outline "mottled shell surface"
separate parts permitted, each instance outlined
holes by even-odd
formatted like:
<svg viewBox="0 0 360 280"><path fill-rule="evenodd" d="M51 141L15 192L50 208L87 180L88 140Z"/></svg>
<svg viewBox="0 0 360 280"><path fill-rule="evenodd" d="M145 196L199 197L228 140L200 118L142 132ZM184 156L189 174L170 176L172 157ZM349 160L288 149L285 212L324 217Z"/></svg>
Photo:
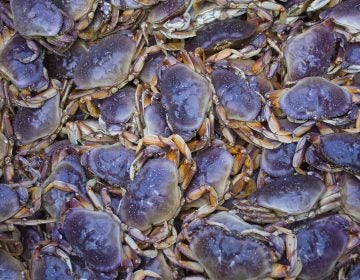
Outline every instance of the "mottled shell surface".
<svg viewBox="0 0 360 280"><path fill-rule="evenodd" d="M136 49L136 43L129 34L123 33L117 33L102 39L90 47L87 53L83 53L74 71L74 80L78 89L89 89L99 87L109 87L121 82L126 79L130 71L132 61L134 57Z"/></svg>
<svg viewBox="0 0 360 280"><path fill-rule="evenodd" d="M135 111L135 93L136 89L130 86L126 86L111 96L100 101L99 107L101 120L105 122L107 125L114 124L119 124L127 122L133 115Z"/></svg>
<svg viewBox="0 0 360 280"><path fill-rule="evenodd" d="M149 229L153 225L158 225L174 217L179 210L181 199L181 191L178 185L179 181L178 176L178 171L176 166L172 161L162 158L148 160L131 183L129 190L125 195L121 201L120 208L120 218L125 224L143 231Z"/></svg>
<svg viewBox="0 0 360 280"><path fill-rule="evenodd" d="M11 0L10 2L14 20L14 24L17 31L22 35L26 37L31 37L42 36L47 37L56 36L62 28L63 24L63 15L60 9L49 0L29 0L25 1L21 0Z"/></svg>
<svg viewBox="0 0 360 280"><path fill-rule="evenodd" d="M237 280L242 279L260 279L269 275L272 270L272 266L271 257L268 248L261 242L249 237L243 237L227 232L220 228L210 226L198 231L192 238L190 245L191 250L196 259L204 268L209 278L212 279Z"/></svg>
<svg viewBox="0 0 360 280"><path fill-rule="evenodd" d="M329 276L334 268L336 263L343 254L345 252L349 237L344 226L346 223L342 217L334 215L313 221L307 221L305 225L295 231L297 242L297 250L303 266L300 274L299 279L309 280L314 279L324 279Z"/></svg>
<svg viewBox="0 0 360 280"><path fill-rule="evenodd" d="M187 141L194 137L204 120L207 112L210 107L211 103L212 92L209 81L206 78L190 69L187 65L179 63L169 67L167 70L166 69L161 78L161 102L167 113L168 121L174 133L176 133L183 137L185 141Z"/></svg>
<svg viewBox="0 0 360 280"><path fill-rule="evenodd" d="M310 29L289 39L286 44L284 50L284 56L287 68L287 81L296 81L306 77L315 76L321 76L326 73L326 71L336 56L337 40L331 25L319 24L309 28Z"/></svg>
<svg viewBox="0 0 360 280"><path fill-rule="evenodd" d="M154 102L156 103L151 104L144 109L144 120L146 127L145 126L146 135L157 135L161 136L166 137L170 136L172 133L167 123L166 118L166 112L162 105L159 103Z"/></svg>
<svg viewBox="0 0 360 280"><path fill-rule="evenodd" d="M275 177L279 177L289 175L293 173L294 171L292 164L293 157L295 153L296 147L296 143L291 143L289 144L283 144L278 148L270 150L268 149L263 149L261 157L261 161L260 163L261 169L271 176Z"/></svg>
<svg viewBox="0 0 360 280"><path fill-rule="evenodd" d="M71 280L76 279L72 275L71 271L66 262L59 257L51 256L53 255L42 254L40 257L32 261L31 271L30 275L32 279L58 279Z"/></svg>
<svg viewBox="0 0 360 280"><path fill-rule="evenodd" d="M0 184L0 222L6 221L6 220L10 218L18 212L20 208L20 205L18 196L15 190L7 185L8 184Z"/></svg>
<svg viewBox="0 0 360 280"><path fill-rule="evenodd" d="M255 119L259 113L261 108L261 101L258 95L245 79L241 77L234 72L230 70L226 69L217 69L212 72L211 77L217 95L221 104L224 108L228 119L243 121L251 121Z"/></svg>
<svg viewBox="0 0 360 280"><path fill-rule="evenodd" d="M333 133L329 134L320 136L320 147L321 153L325 158L336 166L344 168L344 169L356 174L360 174L360 134L342 133Z"/></svg>
<svg viewBox="0 0 360 280"><path fill-rule="evenodd" d="M79 257L83 258L92 269L99 271L110 271L116 269L121 265L122 257L122 246L121 242L122 238L122 234L120 222L115 215L107 213L78 208L71 208L65 214L65 218L63 224L63 230L67 241L68 241Z"/></svg>
<svg viewBox="0 0 360 280"><path fill-rule="evenodd" d="M100 146L101 147L96 147L86 152L82 157L81 161L83 165L91 171L94 175L103 180L107 182L111 185L127 187L130 182L130 178L129 174L131 165L135 158L135 152L131 150L127 149L123 146L118 143L117 144Z"/></svg>
<svg viewBox="0 0 360 280"><path fill-rule="evenodd" d="M15 34L1 51L0 56L0 71L17 87L21 89L29 87L36 90L46 87L48 83L48 79L46 78L44 73L43 56L39 54L39 57L32 61L28 63L24 63L22 60L29 58L34 54L29 48L26 43L26 40L19 35Z"/></svg>
<svg viewBox="0 0 360 280"><path fill-rule="evenodd" d="M309 77L301 80L293 87L288 90L285 94L280 97L280 106L282 111L289 117L296 120L321 120L334 118L342 116L349 111L351 104L351 97L349 93L340 87L321 77Z"/></svg>
<svg viewBox="0 0 360 280"><path fill-rule="evenodd" d="M292 175L294 176L289 176L277 178L271 181L263 187L254 193L251 197L252 202L269 209L288 215L293 215L307 212L314 207L314 206L326 189L325 184L317 177L305 175Z"/></svg>
<svg viewBox="0 0 360 280"><path fill-rule="evenodd" d="M13 123L13 126L16 137L22 144L29 144L35 141L45 137L49 136L54 133L60 124L61 120L61 109L59 106L60 100L60 96L58 93L57 95L46 101L44 103L40 108L27 108L23 107L18 110L15 115Z"/></svg>
<svg viewBox="0 0 360 280"><path fill-rule="evenodd" d="M222 147L211 147L202 151L194 157L197 166L197 170L188 188L187 187L187 192L191 192L194 191L202 186L210 185L215 189L220 200L224 195L228 185L228 180L231 173L234 160L233 156L226 149ZM200 206L205 204L209 201L205 196L191 203L193 207Z"/></svg>
<svg viewBox="0 0 360 280"><path fill-rule="evenodd" d="M238 19L226 19L228 20L216 21L208 24L201 28L197 32L197 36L186 41L185 48L190 51L193 51L197 48L202 48L209 52L214 51L218 51L230 47L240 46L256 32L256 25L250 22Z"/></svg>

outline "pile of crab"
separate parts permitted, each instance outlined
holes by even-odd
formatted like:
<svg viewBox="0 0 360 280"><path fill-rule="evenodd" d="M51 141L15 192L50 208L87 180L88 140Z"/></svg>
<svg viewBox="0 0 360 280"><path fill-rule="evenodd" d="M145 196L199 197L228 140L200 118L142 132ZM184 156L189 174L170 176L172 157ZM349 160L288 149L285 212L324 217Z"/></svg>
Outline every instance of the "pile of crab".
<svg viewBox="0 0 360 280"><path fill-rule="evenodd" d="M359 279L360 271L360 0L111 0L0 0L0 279L167 279L222 279Z"/></svg>

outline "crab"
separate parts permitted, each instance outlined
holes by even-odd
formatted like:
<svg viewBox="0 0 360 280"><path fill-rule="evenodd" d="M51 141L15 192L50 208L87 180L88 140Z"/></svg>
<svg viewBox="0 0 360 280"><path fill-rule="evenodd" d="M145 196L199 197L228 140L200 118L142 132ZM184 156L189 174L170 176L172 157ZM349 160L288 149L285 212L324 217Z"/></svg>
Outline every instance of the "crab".
<svg viewBox="0 0 360 280"><path fill-rule="evenodd" d="M14 116L13 125L14 133L18 144L21 148L24 151L39 147L45 144L44 142L48 143L53 141L61 124L62 111L59 105L60 101L60 95L58 92L55 96L49 99L39 108L30 108L22 107L18 109ZM38 140L42 139L46 139L43 143ZM54 136L51 140L50 136Z"/></svg>
<svg viewBox="0 0 360 280"><path fill-rule="evenodd" d="M41 207L41 190L36 184L40 177L40 173L32 168L29 162L24 158L18 156L13 159L11 166L11 170L5 177L5 183L0 184L1 192L1 207L0 222L4 222L16 224L20 219L33 216ZM15 177L14 170L16 168L17 172ZM24 224L28 223L24 220L22 220Z"/></svg>
<svg viewBox="0 0 360 280"><path fill-rule="evenodd" d="M144 136L152 135L156 135L164 137L169 137L172 133L172 132L167 122L166 114L166 110L158 100L154 100L150 94L144 92L141 104L143 105L142 109L143 119L145 127L143 128L143 132Z"/></svg>
<svg viewBox="0 0 360 280"><path fill-rule="evenodd" d="M166 111L167 121L168 125L173 133L179 135L187 142L192 141L188 144L192 150L198 150L204 147L208 142L210 138L212 123L212 119L210 111L211 107L212 87L205 75L201 59L186 52L180 52L179 57L184 63L181 63L173 57L168 57L164 59L161 71L158 75L157 80L155 76L152 83L153 96L159 96L161 104ZM198 133L201 139L193 139ZM207 119L208 113L210 115Z"/></svg>
<svg viewBox="0 0 360 280"><path fill-rule="evenodd" d="M216 20L224 20L237 17L242 15L246 13L247 4L245 4L241 7L234 7L236 6L229 7L229 5L225 5L222 3L215 3L208 1L194 1L193 8L189 11L191 18L191 28L196 29L200 28L207 24L211 23Z"/></svg>
<svg viewBox="0 0 360 280"><path fill-rule="evenodd" d="M41 241L37 246L34 251L31 258L29 267L30 271L30 275L31 279L41 278L45 279L48 277L55 278L59 278L63 279L70 280L74 279L73 274L71 263L69 258L65 252L54 242L48 241Z"/></svg>
<svg viewBox="0 0 360 280"><path fill-rule="evenodd" d="M76 145L76 144L80 143L83 145L92 146L100 144L115 144L116 140L115 136L107 135L101 128L97 119L89 119L84 120L68 121L62 129L62 133L67 135L71 143Z"/></svg>
<svg viewBox="0 0 360 280"><path fill-rule="evenodd" d="M183 140L177 134L168 138L149 136L144 137L139 145L146 145L145 149L136 158L131 168L130 177L133 179L127 191L120 202L119 211L120 220L128 226L130 234L135 234L134 237L142 239L149 243L153 243L158 248L168 247L175 242L176 234L173 227L173 221L179 212L184 202L182 193L187 187L195 171L196 164L192 158L190 151ZM185 159L178 170L180 154L184 155ZM160 147L164 148L168 147L170 152L166 153ZM157 156L160 158L151 158Z"/></svg>
<svg viewBox="0 0 360 280"><path fill-rule="evenodd" d="M303 159L310 165L319 170L330 172L338 172L342 170L351 173L359 177L360 173L359 156L360 158L360 137L358 133L353 133L342 132L338 133L331 133L323 135L314 133L306 135L298 142L296 153L293 160L293 164L298 172L303 173L301 166ZM307 148L307 142L308 142L312 145Z"/></svg>
<svg viewBox="0 0 360 280"><path fill-rule="evenodd" d="M342 64L342 70L347 73L355 73L360 72L360 43L349 43L347 47L345 52L345 56L344 60Z"/></svg>
<svg viewBox="0 0 360 280"><path fill-rule="evenodd" d="M108 87L119 85L119 87L131 79L129 75L131 71L131 64L136 54L140 51L136 49L142 46L139 34L134 35L128 32L119 32L98 41L89 48L87 52L82 54L74 71L74 80L75 84L78 89L88 90L93 88Z"/></svg>
<svg viewBox="0 0 360 280"><path fill-rule="evenodd" d="M338 197L336 186L332 185L326 186L322 180L314 176L306 175L288 175L290 176L276 178L265 183L264 186L256 191L251 195L249 200L239 200L234 202L235 207L239 209L242 217L246 220L258 223L267 224L274 223L282 221L286 223L292 223L296 221L306 219L320 214L329 212L339 207L339 203L333 198Z"/></svg>
<svg viewBox="0 0 360 280"><path fill-rule="evenodd" d="M302 225L298 226L293 230L297 240L297 250L298 256L302 263L302 269L298 279L324 279L329 277L339 260L354 248L359 245L359 231L358 226L349 220L348 217L339 215L333 215L315 220L307 220Z"/></svg>
<svg viewBox="0 0 360 280"><path fill-rule="evenodd" d="M27 274L23 265L20 261L12 256L12 255L1 248L0 251L0 277L4 279L9 278L14 279L25 280L27 275Z"/></svg>
<svg viewBox="0 0 360 280"><path fill-rule="evenodd" d="M275 110L281 109L281 110L291 122L302 123L300 127L296 128L293 133L298 137L302 136L312 128L315 122L323 122L331 124L347 124L353 121L350 116L353 108L359 101L359 90L354 87L339 86L324 78L320 77L308 77L300 80L294 87L287 89L282 89L266 94L268 100ZM271 113L269 125L273 134L288 135L289 132L282 131L275 115ZM348 131L356 132L359 129L356 127ZM348 129L344 128L345 132Z"/></svg>
<svg viewBox="0 0 360 280"><path fill-rule="evenodd" d="M51 165L52 169L50 174L42 184L42 200L44 208L51 217L58 219L60 216L61 211L65 204L65 202L76 196L79 198L79 195L86 196L86 183L87 179L84 168L80 164L79 157L75 154L64 155L64 158L57 162L52 162Z"/></svg>
<svg viewBox="0 0 360 280"><path fill-rule="evenodd" d="M75 255L81 258L91 270L108 273L116 269L126 269L126 272L131 273L132 263L132 258L135 258L134 252L143 256L156 257L156 251L142 251L137 245L133 239L124 232L121 222L117 216L112 213L107 205L104 212L104 207L91 190L91 182L88 188L88 194L94 204L83 201L79 201L74 198L68 202L62 213L59 226L59 229L63 236L64 246L69 248L70 254ZM98 210L94 210L94 205ZM127 245L122 242L125 241Z"/></svg>
<svg viewBox="0 0 360 280"><path fill-rule="evenodd" d="M340 64L341 58L345 51L345 47L346 39L334 30L334 25L332 21L327 20L311 27L302 33L289 38L286 41L283 54L287 72L285 78L285 83L288 84L293 83L306 77L315 76L322 76L334 70L334 64Z"/></svg>
<svg viewBox="0 0 360 280"><path fill-rule="evenodd" d="M90 110L94 111L91 104L91 100L103 99L116 93L127 83L139 75L147 57L153 52L157 52L159 48L156 46L146 48L142 51L143 45L143 41L139 32L133 34L127 31L120 31L96 42L94 45L90 46L89 50L81 55L77 64L74 70L74 80L77 90L70 95L70 100L77 100L90 106Z"/></svg>
<svg viewBox="0 0 360 280"><path fill-rule="evenodd" d="M259 30L264 30L268 28L273 19L273 17L286 11L282 5L274 2L266 1L261 2L245 1L195 1L192 10L190 10L191 20L192 18L191 27L193 29L198 30L202 27L211 24L218 19L218 25L221 25L220 21L226 21L233 18L237 18L244 14L247 14L248 18L254 18L259 17L266 22L260 24ZM233 33L229 29L229 33ZM196 33L198 37L200 34Z"/></svg>
<svg viewBox="0 0 360 280"><path fill-rule="evenodd" d="M155 74L159 71L160 67L165 56L163 53L159 52L158 53L154 52L154 53L149 55L146 60L142 69L139 75L139 80L145 85L143 86L148 86L151 84L151 80Z"/></svg>
<svg viewBox="0 0 360 280"><path fill-rule="evenodd" d="M132 164L135 159L135 152L131 150L127 149L119 143L109 145L103 145L90 149L81 155L81 164L98 178L113 186L122 187L126 189L130 182L130 169Z"/></svg>
<svg viewBox="0 0 360 280"><path fill-rule="evenodd" d="M186 41L185 48L190 51L193 51L197 48L202 48L208 53L214 52L218 52L227 48L241 47L245 41L255 34L257 28L256 24L250 21L246 21L239 19L235 18L222 21L216 21L205 26L197 31L197 36L193 38Z"/></svg>
<svg viewBox="0 0 360 280"><path fill-rule="evenodd" d="M295 172L292 164L293 162L293 157L295 154L297 144L293 143L288 144L283 144L279 147L271 150L267 149L262 150L260 166L262 171L263 171L270 176L274 177L278 177L287 176Z"/></svg>
<svg viewBox="0 0 360 280"><path fill-rule="evenodd" d="M64 50L72 44L76 39L76 33L74 29L74 23L72 19L66 15L55 5L49 0L31 0L24 2L20 0L11 0L10 3L14 28L24 37L30 39L34 39L42 45L50 50L58 53Z"/></svg>
<svg viewBox="0 0 360 280"><path fill-rule="evenodd" d="M260 123L261 119L260 113L262 108L271 128L273 126L269 123L273 121L272 114L267 104L262 105L262 96L249 85L248 81L241 76L231 65L229 67L220 64L214 65L214 69L211 74L212 82L215 88L214 102L216 107L216 113L225 131L231 129L243 139L248 142L260 147L271 149L277 148L281 143L270 141L266 139L277 140L285 142L292 142L297 140L289 135L278 135L270 131ZM253 130L266 136L266 138L259 138L255 134ZM260 122L256 119L260 116ZM226 135L230 133L223 133Z"/></svg>
<svg viewBox="0 0 360 280"><path fill-rule="evenodd" d="M232 59L226 60L232 67L240 72L243 77L244 75L248 82L249 86L253 88L255 92L259 92L263 97L266 93L275 90L270 80L269 74L264 71L260 71L260 69L264 70L263 65L262 67L259 62L249 58L239 58L237 59ZM263 36L259 36L259 42L260 40L259 46L264 46ZM252 50L256 53L258 50ZM261 58L260 61L261 63Z"/></svg>
<svg viewBox="0 0 360 280"><path fill-rule="evenodd" d="M301 271L301 265L297 259L296 246L296 237L289 231L281 228L277 231L270 233L256 227L238 227L239 231L234 228L230 229L225 225L220 222L206 221L201 221L195 220L187 227L183 228L180 239L177 245L177 250L191 260L189 261L182 260L180 254L169 249L164 251L170 260L177 266L199 273L205 273L209 279L259 279L269 277L275 278L290 277L295 277ZM286 260L287 264L283 264L280 260L282 255ZM280 236L285 235L285 243ZM187 241L188 245L183 242Z"/></svg>
<svg viewBox="0 0 360 280"><path fill-rule="evenodd" d="M49 80L47 75L47 71L43 64L44 56L40 49L37 48L36 44L27 41L18 34L6 27L4 27L0 36L0 71L2 76L7 80L8 80L19 89L30 89L36 91L40 91L45 90L48 86Z"/></svg>
<svg viewBox="0 0 360 280"><path fill-rule="evenodd" d="M148 33L153 35L158 45L165 51L169 50L170 51L182 50L184 47L184 39L185 39L197 36L196 29L200 26L199 23L202 18L209 16L208 13L213 14L213 10L209 11L206 9L203 14L194 6L198 6L197 1L191 0L178 0L176 1L165 1L160 3L152 8L147 18L147 22L142 24L142 28L145 35ZM219 13L225 17L226 12L221 12Z"/></svg>
<svg viewBox="0 0 360 280"><path fill-rule="evenodd" d="M52 0L53 3L72 19L75 23L75 29L79 31L86 29L91 23L94 17L94 14L98 6L98 1L94 0L79 0L75 1L57 0Z"/></svg>
<svg viewBox="0 0 360 280"><path fill-rule="evenodd" d="M174 267L169 264L168 263L162 251L158 251L157 257L153 258L143 258L140 268L135 271L133 275L133 279L136 280L141 280L149 278L147 277L152 277L162 279L166 279L173 280L177 279L178 274Z"/></svg>
<svg viewBox="0 0 360 280"><path fill-rule="evenodd" d="M252 174L253 163L251 158L244 147L238 146L227 147L223 142L214 140L211 146L197 153L194 159L196 163L197 170L185 193L185 202L184 209L193 208L198 208L196 212L191 214L185 219L188 221L196 217L203 217L214 211L218 205L231 196L236 195L244 189L248 195L252 190L246 189L246 182ZM231 174L235 174L234 178L230 179ZM242 172L238 174L243 166Z"/></svg>
<svg viewBox="0 0 360 280"><path fill-rule="evenodd" d="M345 214L346 214L354 220L358 222L360 221L360 207L359 203L360 199L360 180L355 178L355 177L344 173L341 183L340 193L341 197L341 207Z"/></svg>
<svg viewBox="0 0 360 280"><path fill-rule="evenodd" d="M359 19L360 15L359 8L359 3L355 0L350 0L348 1L343 1L330 9L323 11L320 15L321 20L322 19L330 18L339 26L343 28L338 30L338 32L344 33L349 40L354 41L360 41L359 33L360 29Z"/></svg>
<svg viewBox="0 0 360 280"><path fill-rule="evenodd" d="M99 108L100 113L99 118L99 123L102 128L107 131L112 135L124 130L126 130L129 126L131 130L137 130L137 126L135 118L135 108L136 110L135 101L136 89L130 86L126 86L111 96L100 101Z"/></svg>
<svg viewBox="0 0 360 280"><path fill-rule="evenodd" d="M44 64L48 72L49 78L61 80L64 79L74 79L74 72L75 68L78 63L82 53L87 51L88 47L84 40L77 40L70 48L61 55L55 54L56 53L46 55L44 60Z"/></svg>

